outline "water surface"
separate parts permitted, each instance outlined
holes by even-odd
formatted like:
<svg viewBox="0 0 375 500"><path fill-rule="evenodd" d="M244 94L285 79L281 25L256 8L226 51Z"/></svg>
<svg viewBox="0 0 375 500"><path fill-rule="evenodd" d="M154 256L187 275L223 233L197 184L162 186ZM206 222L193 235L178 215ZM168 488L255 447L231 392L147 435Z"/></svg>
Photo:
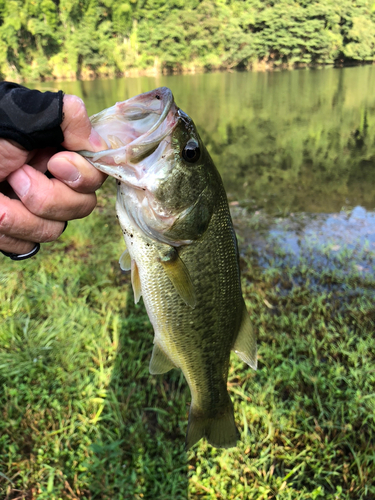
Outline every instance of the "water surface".
<svg viewBox="0 0 375 500"><path fill-rule="evenodd" d="M177 104L193 118L222 176L232 208L236 229L245 252L251 249L258 252L260 265L295 266L299 259L307 259L309 265L319 270L331 268L343 269L347 273L356 272L373 274L375 270L374 206L375 200L375 67L365 66L351 68L290 71L263 73L240 72L131 78L121 79L37 84L43 91L60 89L83 97L90 115L132 96L164 85L172 88Z"/></svg>
<svg viewBox="0 0 375 500"><path fill-rule="evenodd" d="M339 212L341 208L359 205L373 210L375 202L375 67L365 66L340 69L300 70L264 73L257 72L211 73L207 74L146 77L78 82L49 82L36 84L42 90L63 90L83 97L90 114L140 93L165 85L173 90L177 104L192 117L223 178L230 200L237 200L249 207L271 212L299 211L317 213Z"/></svg>

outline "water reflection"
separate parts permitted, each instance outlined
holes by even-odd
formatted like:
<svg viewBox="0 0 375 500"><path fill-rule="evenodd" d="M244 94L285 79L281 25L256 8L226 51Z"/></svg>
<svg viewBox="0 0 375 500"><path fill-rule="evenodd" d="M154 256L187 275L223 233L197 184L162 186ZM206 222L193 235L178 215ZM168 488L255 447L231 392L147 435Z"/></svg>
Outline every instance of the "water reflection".
<svg viewBox="0 0 375 500"><path fill-rule="evenodd" d="M115 102L162 85L169 86L173 91L177 102L195 121L203 139L222 175L230 200L240 200L242 204L271 212L285 210L322 213L337 212L345 205L360 205L368 209L374 208L375 190L375 68L370 66L350 68L262 73L224 73L147 77L81 82L41 83L36 86L44 90L61 88L67 93L75 93L83 98L91 114L111 105Z"/></svg>
<svg viewBox="0 0 375 500"><path fill-rule="evenodd" d="M250 279L249 262L275 277L275 282L263 281L275 291L275 305L264 297L263 304L278 318L285 314L296 315L301 290L307 305L301 314L309 314L307 292L312 286L318 294L310 296L317 305L322 287L339 293L323 296L328 312L319 326L316 319L308 319L294 332L288 330L287 319L272 324L272 317L259 310L261 319L258 323L261 353L257 387L262 387L261 401L283 392L280 388L281 374L287 365L299 367L287 373L288 383L283 383L291 403L303 409L302 421L317 418L324 423L327 440L332 439L332 418L347 392L337 390L329 401L333 408L315 415L307 387L324 370L322 380L333 388L339 379L328 370L338 362L321 341L320 334L338 329L328 314L336 315L340 308L333 301L350 303L349 295L362 296L365 286L369 297L374 295L375 254L374 172L375 150L375 96L372 91L375 77L375 68L365 67L340 70L218 74L64 83L55 85L83 97L91 114L116 102L161 85L171 87L180 106L193 117L224 179L240 244L244 279ZM181 452L177 461L170 452L161 461L151 440L135 452L124 444L135 482L138 474L146 488L152 485L150 471L144 467L142 456L150 451L158 464L159 475L163 473L172 486L180 484L185 499L188 483L185 457ZM126 392L121 396L121 374L131 350L131 327L144 330L143 316L135 322L140 310L130 310L129 323L123 328L121 342L124 355L115 359L120 372L111 381L111 390L118 390L119 403L126 408L130 401ZM103 435L126 440L128 433L140 432L143 440L145 424L157 444L158 440L157 428L162 425L153 407L138 427L121 419L124 432L119 437L117 424L103 413L102 428L108 426ZM114 444L96 443L94 450L97 469L93 468L93 490L100 491L104 486L103 464L118 464L122 453L117 440ZM362 342L357 328L351 325L351 310L348 306L340 320L348 316L348 328L355 347ZM215 452L210 451L192 460L195 474L195 464L212 463ZM295 294L295 304L285 312L278 295L291 297L290 290ZM296 402L290 399L297 386L291 385L300 373L305 388L297 390ZM271 355L275 342L286 343L287 348ZM311 347L299 347L302 335L311 340ZM259 286L251 289L257 298L263 292L261 276ZM274 409L268 413L267 409L256 408L260 415L267 415L267 424ZM351 371L355 361L349 361L345 354L343 364ZM177 428L181 413L175 411L175 423L169 429ZM349 288L348 283L359 275L362 279ZM358 393L368 393L366 386L358 384ZM250 459L242 449L239 462ZM264 422L250 420L254 430ZM168 438L177 442L181 436L177 432ZM132 391L137 395L136 384L148 385L139 378ZM269 384L270 374L278 379L273 386ZM363 357L362 351L354 349L354 356ZM290 442L284 423L280 428ZM145 404L136 396L137 406ZM321 402L315 382L313 388ZM320 352L318 357L315 347L318 343ZM356 208L340 210L350 205ZM147 407L155 406L151 399ZM277 444L279 454L283 445ZM361 453L359 442L356 453Z"/></svg>
<svg viewBox="0 0 375 500"><path fill-rule="evenodd" d="M240 240L243 258L247 256L252 252L256 252L258 264L264 268L274 267L287 269L300 268L308 265L310 271L321 273L334 270L341 271L345 274L375 277L375 213L358 206L351 210L330 214L292 213L285 217L273 217L261 211L251 212L236 205L232 210L232 214Z"/></svg>

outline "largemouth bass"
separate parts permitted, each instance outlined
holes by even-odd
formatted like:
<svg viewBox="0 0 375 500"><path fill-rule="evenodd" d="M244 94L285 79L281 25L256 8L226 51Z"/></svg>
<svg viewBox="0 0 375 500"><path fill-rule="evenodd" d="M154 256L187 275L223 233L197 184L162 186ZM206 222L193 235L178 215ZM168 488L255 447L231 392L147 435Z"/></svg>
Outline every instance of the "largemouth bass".
<svg viewBox="0 0 375 500"><path fill-rule="evenodd" d="M107 142L109 149L98 153L81 152L96 168L117 179L118 191L116 208L127 249L119 259L122 270L131 270L131 279L136 303L142 297L155 333L153 350L149 369L151 374L162 374L176 367L182 370L189 386L192 398L186 440L187 450L204 436L212 446L220 448L236 446L238 434L234 419L232 402L227 391L227 380L231 350L235 351L242 360L255 370L257 365L256 342L242 295L237 242L222 181L190 117L176 106L171 92L168 88L162 87L117 104L91 117L92 126Z"/></svg>

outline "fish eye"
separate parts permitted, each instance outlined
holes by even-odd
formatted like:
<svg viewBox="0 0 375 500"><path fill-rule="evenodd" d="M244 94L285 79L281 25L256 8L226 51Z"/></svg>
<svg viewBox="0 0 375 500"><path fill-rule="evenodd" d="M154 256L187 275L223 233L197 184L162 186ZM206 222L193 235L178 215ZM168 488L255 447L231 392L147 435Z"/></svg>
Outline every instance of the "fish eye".
<svg viewBox="0 0 375 500"><path fill-rule="evenodd" d="M194 163L199 160L200 156L200 149L198 144L196 141L190 140L186 145L183 150L182 152L182 156L184 160L190 163Z"/></svg>

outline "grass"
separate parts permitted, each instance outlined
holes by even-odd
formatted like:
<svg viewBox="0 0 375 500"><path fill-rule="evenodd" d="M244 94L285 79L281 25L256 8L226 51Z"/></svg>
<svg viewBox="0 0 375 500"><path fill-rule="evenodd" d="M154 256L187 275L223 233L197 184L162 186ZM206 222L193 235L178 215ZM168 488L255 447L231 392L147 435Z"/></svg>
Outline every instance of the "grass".
<svg viewBox="0 0 375 500"><path fill-rule="evenodd" d="M215 450L203 441L187 453L183 450L190 396L185 381L177 369L156 378L147 372L152 346L152 330L142 303L134 306L128 275L121 274L117 261L123 250L121 234L114 216L114 202L108 186L101 191L98 209L88 219L71 223L59 242L44 245L37 258L19 264L3 259L0 271L0 415L0 498L5 500L126 499L175 500L191 499L286 499L369 500L375 499L375 401L374 274L361 272L352 263L359 256L349 249L335 255L334 266L315 265L317 252L330 260L330 245L306 249L297 260L291 260L275 239L268 239L266 249L251 248L245 239L241 240L244 296L259 338L259 370L253 373L233 355L228 383L242 437L236 450ZM366 264L373 270L374 255L366 248Z"/></svg>

